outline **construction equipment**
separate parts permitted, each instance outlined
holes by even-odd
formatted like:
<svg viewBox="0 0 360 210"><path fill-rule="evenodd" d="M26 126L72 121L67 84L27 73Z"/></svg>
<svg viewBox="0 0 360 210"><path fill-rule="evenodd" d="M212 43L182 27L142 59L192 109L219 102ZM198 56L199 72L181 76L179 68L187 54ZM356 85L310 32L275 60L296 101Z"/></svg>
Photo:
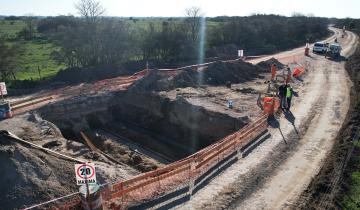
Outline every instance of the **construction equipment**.
<svg viewBox="0 0 360 210"><path fill-rule="evenodd" d="M279 110L280 104L279 98L275 96L267 96L263 98L263 107L264 113L269 115L273 115Z"/></svg>
<svg viewBox="0 0 360 210"><path fill-rule="evenodd" d="M280 84L285 82L285 75L277 75L275 80L265 82L268 86L266 91L263 92L259 92L257 102L257 104L264 113L268 115L272 115L276 114L279 109L280 105L280 102L278 97L277 96L277 92Z"/></svg>

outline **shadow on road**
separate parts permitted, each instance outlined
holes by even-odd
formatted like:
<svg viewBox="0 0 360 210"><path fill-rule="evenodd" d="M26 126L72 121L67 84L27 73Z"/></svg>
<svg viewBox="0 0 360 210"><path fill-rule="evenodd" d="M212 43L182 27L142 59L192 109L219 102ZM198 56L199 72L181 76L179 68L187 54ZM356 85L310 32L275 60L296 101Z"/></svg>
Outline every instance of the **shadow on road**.
<svg viewBox="0 0 360 210"><path fill-rule="evenodd" d="M280 124L278 119L277 119L272 115L270 116L269 116L267 121L269 126L273 128L278 128L281 135L286 145L287 143L287 142L280 127Z"/></svg>
<svg viewBox="0 0 360 210"><path fill-rule="evenodd" d="M297 134L299 134L297 129L295 125L295 119L296 119L292 112L290 111L286 111L285 113L284 111L285 117L293 126L296 133Z"/></svg>

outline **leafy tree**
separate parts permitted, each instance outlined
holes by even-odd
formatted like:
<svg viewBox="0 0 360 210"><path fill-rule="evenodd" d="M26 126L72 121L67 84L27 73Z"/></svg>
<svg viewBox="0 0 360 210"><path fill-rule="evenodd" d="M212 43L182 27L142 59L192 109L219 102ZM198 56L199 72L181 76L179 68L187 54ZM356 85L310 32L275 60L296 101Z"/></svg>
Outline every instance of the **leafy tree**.
<svg viewBox="0 0 360 210"><path fill-rule="evenodd" d="M0 38L0 77L2 81L6 81L10 79L11 76L15 81L16 79L15 73L19 70L19 61L18 63L19 58L19 54L23 52L23 48L19 45L15 44L11 46L6 44L4 40Z"/></svg>

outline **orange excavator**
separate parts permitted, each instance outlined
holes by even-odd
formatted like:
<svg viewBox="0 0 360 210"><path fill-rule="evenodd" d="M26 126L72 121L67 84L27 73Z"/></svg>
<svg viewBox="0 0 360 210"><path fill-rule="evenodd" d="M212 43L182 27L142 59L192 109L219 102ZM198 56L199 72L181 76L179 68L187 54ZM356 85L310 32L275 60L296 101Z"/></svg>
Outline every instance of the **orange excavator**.
<svg viewBox="0 0 360 210"><path fill-rule="evenodd" d="M300 65L296 65L293 71L291 71L289 67L286 67L278 71L282 73L276 75L276 71L273 70L277 67L273 65L271 65L271 80L269 80L264 83L268 85L268 86L266 90L259 93L257 101L257 105L263 110L263 112L269 115L275 115L279 114L280 109L280 100L278 96L278 90L280 85L285 83L289 83L291 82L291 78L294 77L301 76L304 72L303 67L302 69Z"/></svg>

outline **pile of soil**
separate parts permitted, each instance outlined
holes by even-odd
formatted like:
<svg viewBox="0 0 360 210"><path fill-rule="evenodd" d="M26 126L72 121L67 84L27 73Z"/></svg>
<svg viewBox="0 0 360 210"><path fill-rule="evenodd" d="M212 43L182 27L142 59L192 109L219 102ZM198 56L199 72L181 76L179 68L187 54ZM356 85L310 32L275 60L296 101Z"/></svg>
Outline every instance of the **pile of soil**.
<svg viewBox="0 0 360 210"><path fill-rule="evenodd" d="M351 175L353 171L358 169L354 166L358 164L360 152L356 147L352 151L354 141L357 134L360 130L360 47L358 47L357 51L352 55L346 64L346 68L354 85L351 91L351 101L350 108L345 121L336 139L335 143L318 175L314 178L307 189L303 192L298 201L294 204L292 209L345 209L341 204L344 196L346 196L348 187L350 185Z"/></svg>
<svg viewBox="0 0 360 210"><path fill-rule="evenodd" d="M30 148L15 142L7 137L0 135L0 166L2 170L2 177L0 180L1 192L0 197L1 209L13 209L21 207L24 205L29 205L45 201L55 197L57 197L71 193L77 190L75 185L70 183L74 180L73 163L57 158L55 158L39 150Z"/></svg>
<svg viewBox="0 0 360 210"><path fill-rule="evenodd" d="M1 172L0 187L1 191L0 198L0 209L16 209L43 202L78 191L78 187L76 183L74 171L74 162L36 148L33 148L26 144L22 143L7 135L7 131L12 133L24 140L74 158L84 161L90 161L96 164L96 175L98 183L106 183L129 178L139 173L138 171L124 164L116 164L92 151L84 144L77 141L64 139L60 131L57 126L50 122L42 119L39 115L34 112L16 116L10 119L4 121L0 121L0 140L0 162ZM140 162L137 157L134 161Z"/></svg>
<svg viewBox="0 0 360 210"><path fill-rule="evenodd" d="M270 67L272 64L276 64L277 68L278 69L282 69L286 66L280 62L276 59L275 58L271 58L271 59L264 61L261 62L256 65L257 66L261 68L266 69L269 71L270 71Z"/></svg>
<svg viewBox="0 0 360 210"><path fill-rule="evenodd" d="M136 82L132 87L133 90L152 91L160 91L169 90L177 88L194 87L204 85L210 85L215 86L226 85L230 83L241 83L253 80L257 78L263 78L262 73L269 72L270 64L275 63L281 68L284 65L273 58L257 65L253 65L244 61L240 61L233 63L216 62L207 66L204 69L196 70L189 68L183 70L175 76L169 76L158 70L152 70L149 75L145 78Z"/></svg>
<svg viewBox="0 0 360 210"><path fill-rule="evenodd" d="M119 76L124 75L127 73L124 69L120 68L110 65L101 65L103 66L99 66L90 68L69 68L58 72L56 76L53 78L51 82L55 82L76 83L83 82L96 81L115 77Z"/></svg>

